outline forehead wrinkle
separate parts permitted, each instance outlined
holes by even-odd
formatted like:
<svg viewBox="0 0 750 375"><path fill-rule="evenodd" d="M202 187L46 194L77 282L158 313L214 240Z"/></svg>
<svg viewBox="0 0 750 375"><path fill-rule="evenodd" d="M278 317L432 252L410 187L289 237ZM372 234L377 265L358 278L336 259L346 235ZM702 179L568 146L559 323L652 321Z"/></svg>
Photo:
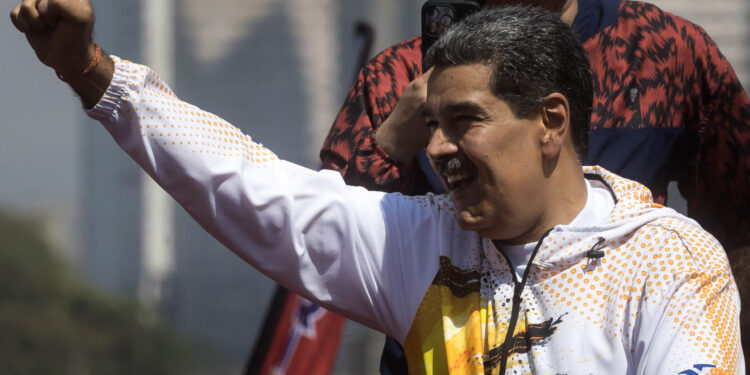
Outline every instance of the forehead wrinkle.
<svg viewBox="0 0 750 375"><path fill-rule="evenodd" d="M470 100L460 101L461 102L448 103L440 107L443 114L462 113L484 114L485 112L482 106L475 102Z"/></svg>

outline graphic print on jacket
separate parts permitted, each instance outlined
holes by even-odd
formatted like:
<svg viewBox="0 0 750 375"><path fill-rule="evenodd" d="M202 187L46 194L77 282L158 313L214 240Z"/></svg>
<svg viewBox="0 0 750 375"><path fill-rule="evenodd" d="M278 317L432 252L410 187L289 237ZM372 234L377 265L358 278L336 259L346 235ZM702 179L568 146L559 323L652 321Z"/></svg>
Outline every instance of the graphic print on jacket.
<svg viewBox="0 0 750 375"><path fill-rule="evenodd" d="M529 268L529 277L521 295L520 311L507 361L507 374L556 373L563 369L573 373L588 373L594 368L622 371L629 368L638 373L645 369L674 369L690 367L698 357L706 359L705 363L726 364L728 373L733 373L740 361L740 353L735 351L739 338L737 328L738 307L730 297L737 292L722 250L717 241L690 222L663 214L669 210L653 202L649 191L638 183L623 179L595 166L585 170L600 175L613 191L618 202L606 221L594 228L556 227L543 241ZM454 265L449 257L441 257L439 271L423 298L404 343L410 372L414 374L498 374L512 308L514 282L509 265L490 240L483 240L479 264ZM586 256L593 247L603 252L603 258ZM717 333L717 341L702 338L708 330ZM676 362L673 351L685 353Z"/></svg>

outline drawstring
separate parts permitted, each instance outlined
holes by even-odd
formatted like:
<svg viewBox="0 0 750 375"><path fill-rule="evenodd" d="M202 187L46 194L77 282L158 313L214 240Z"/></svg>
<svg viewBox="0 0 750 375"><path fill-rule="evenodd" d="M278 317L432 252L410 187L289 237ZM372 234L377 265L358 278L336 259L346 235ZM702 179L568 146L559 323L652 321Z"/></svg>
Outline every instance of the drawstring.
<svg viewBox="0 0 750 375"><path fill-rule="evenodd" d="M596 248L600 245L605 242L605 238L603 237L599 237L598 242L591 247L591 249L586 252L586 257L590 259L599 259L604 257L605 256L605 252L601 250L596 250Z"/></svg>

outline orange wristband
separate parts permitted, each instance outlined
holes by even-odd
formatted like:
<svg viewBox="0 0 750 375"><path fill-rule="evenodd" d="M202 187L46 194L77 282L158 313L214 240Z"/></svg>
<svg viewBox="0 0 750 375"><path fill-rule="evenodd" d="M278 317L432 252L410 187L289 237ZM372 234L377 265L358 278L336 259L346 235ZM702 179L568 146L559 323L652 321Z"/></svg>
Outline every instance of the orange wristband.
<svg viewBox="0 0 750 375"><path fill-rule="evenodd" d="M86 68L81 72L72 76L68 77L63 77L60 73L56 72L57 77L64 82L68 82L74 79L79 78L87 74L93 70L99 63L101 58L101 52L100 48L98 44L94 43L95 47L95 54L92 60Z"/></svg>

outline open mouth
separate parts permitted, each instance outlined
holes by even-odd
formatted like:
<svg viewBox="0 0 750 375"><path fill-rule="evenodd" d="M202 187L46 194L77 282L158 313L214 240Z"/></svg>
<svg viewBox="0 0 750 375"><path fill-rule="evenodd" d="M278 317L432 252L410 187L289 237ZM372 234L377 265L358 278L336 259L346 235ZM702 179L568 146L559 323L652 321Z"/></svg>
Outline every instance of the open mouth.
<svg viewBox="0 0 750 375"><path fill-rule="evenodd" d="M472 163L454 156L455 157L448 158L438 164L438 169L448 191L453 191L469 184L476 178L476 170Z"/></svg>

